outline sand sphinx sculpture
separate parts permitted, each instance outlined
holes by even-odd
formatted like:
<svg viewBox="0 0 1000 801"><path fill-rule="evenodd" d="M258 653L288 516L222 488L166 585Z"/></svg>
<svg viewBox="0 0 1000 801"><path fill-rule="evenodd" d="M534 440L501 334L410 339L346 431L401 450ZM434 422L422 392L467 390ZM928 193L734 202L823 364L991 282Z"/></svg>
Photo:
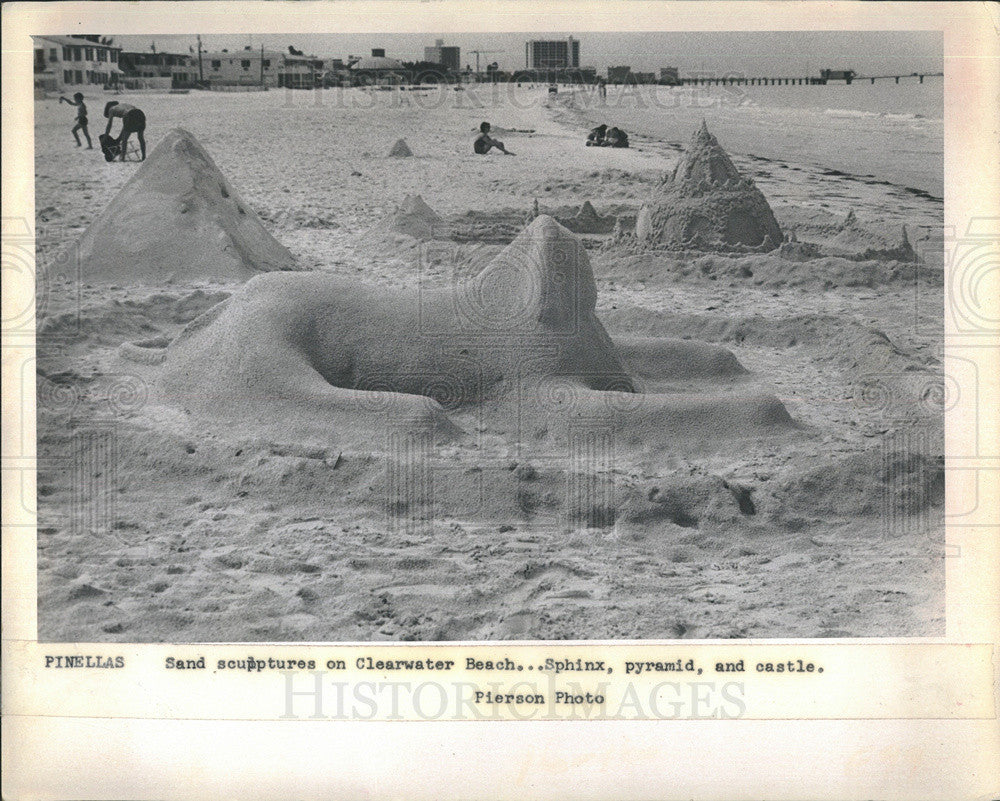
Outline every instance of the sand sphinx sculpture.
<svg viewBox="0 0 1000 801"><path fill-rule="evenodd" d="M639 246L679 249L748 252L768 252L780 246L783 239L782 232L764 196L751 180L742 176L703 121L674 170L665 176L654 197L641 208L636 221L635 235Z"/></svg>
<svg viewBox="0 0 1000 801"><path fill-rule="evenodd" d="M595 315L597 290L587 255L579 239L547 215L538 217L476 276L453 286L416 290L366 286L320 273L272 273L255 277L227 299L191 322L165 350L123 347L123 355L161 363L158 385L163 403L184 409L195 419L222 422L227 433L374 447L373 430L429 431L441 441L462 436L462 415L475 408L497 433L542 436L569 420L614 427L639 441L741 437L770 434L793 424L781 401L768 394L641 394L621 359L654 372L737 374L745 372L729 351L702 343L654 339L613 342Z"/></svg>
<svg viewBox="0 0 1000 801"><path fill-rule="evenodd" d="M128 182L59 261L55 272L58 277L94 284L149 285L198 281L233 283L244 281L266 271L297 269L291 253L268 233L257 215L227 181L206 151L189 132L179 128L170 130Z"/></svg>

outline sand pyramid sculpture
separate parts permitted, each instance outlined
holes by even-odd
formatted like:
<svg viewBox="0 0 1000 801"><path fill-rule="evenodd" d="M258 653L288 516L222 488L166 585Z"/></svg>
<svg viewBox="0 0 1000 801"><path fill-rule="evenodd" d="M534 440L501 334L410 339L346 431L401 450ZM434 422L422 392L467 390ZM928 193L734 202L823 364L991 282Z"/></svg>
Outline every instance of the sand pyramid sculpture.
<svg viewBox="0 0 1000 801"><path fill-rule="evenodd" d="M296 269L292 254L266 231L260 219L227 181L206 151L190 133L180 128L170 130L137 171L88 228L64 260L63 276L86 283L145 284L204 281L232 283L245 281L262 272Z"/></svg>
<svg viewBox="0 0 1000 801"><path fill-rule="evenodd" d="M589 200L585 200L574 216L563 221L567 228L575 233L584 234L606 234L612 232L617 221L615 216L604 217L599 215Z"/></svg>
<svg viewBox="0 0 1000 801"><path fill-rule="evenodd" d="M641 244L678 249L690 247L709 250L772 250L782 244L782 232L764 196L751 180L741 175L728 155L703 122L673 172L666 177L652 199L640 210L636 225L636 236Z"/></svg>
<svg viewBox="0 0 1000 801"><path fill-rule="evenodd" d="M373 239L381 239L392 238L397 235L403 235L422 241L426 241L435 238L435 234L443 229L443 219L418 195L406 195L401 203L389 214L377 223L367 236Z"/></svg>
<svg viewBox="0 0 1000 801"><path fill-rule="evenodd" d="M413 154L404 138L400 138L393 145L388 154L389 157L411 157Z"/></svg>
<svg viewBox="0 0 1000 801"><path fill-rule="evenodd" d="M650 429L676 436L690 429L702 436L715 428L742 430L788 422L787 413L776 398L682 398L664 395L638 396L613 342L595 315L597 290L587 255L580 240L550 217L542 214L476 276L457 286L431 290L377 288L319 273L260 275L191 323L164 352L158 387L162 400L199 418L225 421L227 432L258 436L272 432L301 441L355 441L370 448L372 427L419 428L448 438L460 434L449 412L481 404L493 409L503 431L503 414L550 428L549 417L573 414L619 426L635 420L642 439L648 439ZM656 359L658 344L644 343L629 356ZM660 355L661 360L686 360L673 344ZM573 400L572 411L560 405L567 396Z"/></svg>

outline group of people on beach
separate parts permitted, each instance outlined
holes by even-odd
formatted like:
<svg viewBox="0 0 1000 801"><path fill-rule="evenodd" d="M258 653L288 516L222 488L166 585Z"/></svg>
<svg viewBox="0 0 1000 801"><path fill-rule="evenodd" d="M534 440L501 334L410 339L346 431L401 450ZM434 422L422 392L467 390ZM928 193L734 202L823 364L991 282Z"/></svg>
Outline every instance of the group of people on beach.
<svg viewBox="0 0 1000 801"><path fill-rule="evenodd" d="M616 127L609 127L604 123L591 130L587 138L586 146L629 148L629 141L627 133ZM473 148L476 154L484 155L495 149L507 155L515 155L511 151L507 150L502 142L492 137L490 133L491 129L490 123L483 121L480 126L480 132L474 141Z"/></svg>
<svg viewBox="0 0 1000 801"><path fill-rule="evenodd" d="M99 136L99 142L106 161L111 161L118 156L121 161L125 160L129 138L133 133L137 135L142 161L146 156L146 145L144 135L146 120L144 112L131 104L109 101L104 108L104 117L108 120L105 132ZM75 123L71 131L78 147L83 146L77 133L81 131L87 143L87 149L93 149L92 143L88 128L87 108L82 93L78 92L73 95L72 101L61 95L59 100L77 108ZM116 118L121 120L122 128L117 137L110 136L113 123Z"/></svg>
<svg viewBox="0 0 1000 801"><path fill-rule="evenodd" d="M616 127L609 127L605 124L601 124L590 131L586 141L586 146L622 148L629 148L628 134Z"/></svg>
<svg viewBox="0 0 1000 801"><path fill-rule="evenodd" d="M131 104L109 101L104 108L104 116L108 121L105 132L98 138L106 161L110 162L116 157L125 160L129 138L133 133L137 135L142 161L146 156L146 145L144 135L146 120L144 112ZM602 124L591 131L587 139L587 146L628 147L628 135L619 129ZM93 149L88 127L87 107L82 93L76 92L71 101L62 95L59 100L77 108L76 121L71 131L78 147L83 146L77 133L81 131L87 143L87 149ZM495 149L506 155L516 155L504 147L503 142L490 136L491 124L485 121L480 124L480 132L473 142L473 149L476 154L484 155ZM122 127L117 138L110 135L115 118L121 119Z"/></svg>

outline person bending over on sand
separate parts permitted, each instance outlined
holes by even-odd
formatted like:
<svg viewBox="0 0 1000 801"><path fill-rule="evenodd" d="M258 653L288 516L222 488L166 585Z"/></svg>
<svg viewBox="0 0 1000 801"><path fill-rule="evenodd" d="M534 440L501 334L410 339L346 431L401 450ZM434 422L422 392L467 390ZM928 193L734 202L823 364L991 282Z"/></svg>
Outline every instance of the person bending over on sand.
<svg viewBox="0 0 1000 801"><path fill-rule="evenodd" d="M121 149L120 158L124 162L127 152L127 144L130 134L136 133L139 142L142 161L146 156L146 145L144 137L144 132L146 125L146 119L144 113L139 109L129 104L110 101L105 105L104 116L109 120L104 134L109 135L111 130L114 118L120 118L122 122L122 127L118 140Z"/></svg>
<svg viewBox="0 0 1000 801"><path fill-rule="evenodd" d="M500 141L492 138L489 134L491 128L490 123L483 121L480 126L480 133L474 141L474 152L481 155L489 153L491 149L495 148L506 155L515 155L514 153L505 149L504 144Z"/></svg>
<svg viewBox="0 0 1000 801"><path fill-rule="evenodd" d="M586 142L586 146L601 146L603 145L608 127L606 124L601 124L590 131Z"/></svg>
<svg viewBox="0 0 1000 801"><path fill-rule="evenodd" d="M616 127L612 127L607 133L603 146L618 148L628 148L629 144L628 137L626 133Z"/></svg>
<svg viewBox="0 0 1000 801"><path fill-rule="evenodd" d="M87 149L92 149L92 144L88 129L88 121L87 110L82 93L77 92L73 96L73 101L62 96L58 99L60 103L65 102L77 108L76 121L71 131L78 147L82 146L77 132L81 130L87 142Z"/></svg>

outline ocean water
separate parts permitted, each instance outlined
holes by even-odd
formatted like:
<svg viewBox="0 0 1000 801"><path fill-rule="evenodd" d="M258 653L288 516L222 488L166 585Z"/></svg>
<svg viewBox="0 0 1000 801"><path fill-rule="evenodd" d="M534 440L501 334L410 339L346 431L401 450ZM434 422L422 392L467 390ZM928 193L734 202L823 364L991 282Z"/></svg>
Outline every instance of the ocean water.
<svg viewBox="0 0 1000 801"><path fill-rule="evenodd" d="M589 121L624 127L627 131L660 141L685 144L703 119L725 148L732 153L810 167L863 179L883 181L943 199L943 79L927 77L922 85L914 78L904 78L899 85L889 81L817 86L644 87L609 87L607 99L603 104L589 91L575 91L572 103Z"/></svg>

